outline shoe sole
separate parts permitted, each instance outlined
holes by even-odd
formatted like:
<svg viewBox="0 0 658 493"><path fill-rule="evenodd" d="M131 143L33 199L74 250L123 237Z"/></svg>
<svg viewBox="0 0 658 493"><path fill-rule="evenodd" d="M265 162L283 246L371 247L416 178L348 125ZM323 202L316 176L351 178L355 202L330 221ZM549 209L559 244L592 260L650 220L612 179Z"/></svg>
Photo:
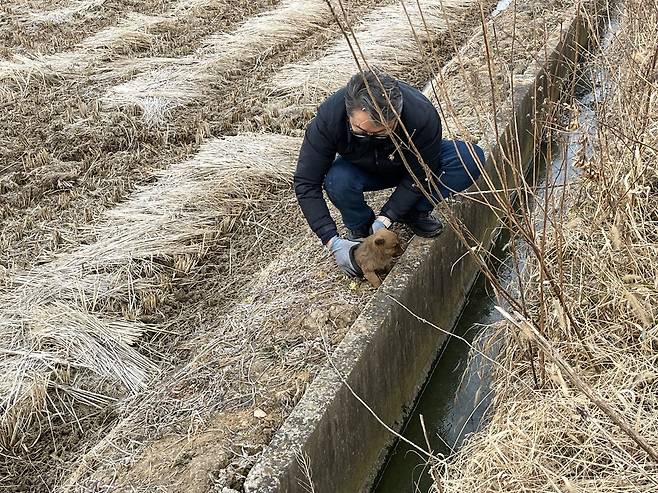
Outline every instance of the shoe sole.
<svg viewBox="0 0 658 493"><path fill-rule="evenodd" d="M432 232L428 232L420 230L408 224L406 225L415 235L426 238L431 238L435 237L439 235L443 232L444 228L443 226L440 228Z"/></svg>

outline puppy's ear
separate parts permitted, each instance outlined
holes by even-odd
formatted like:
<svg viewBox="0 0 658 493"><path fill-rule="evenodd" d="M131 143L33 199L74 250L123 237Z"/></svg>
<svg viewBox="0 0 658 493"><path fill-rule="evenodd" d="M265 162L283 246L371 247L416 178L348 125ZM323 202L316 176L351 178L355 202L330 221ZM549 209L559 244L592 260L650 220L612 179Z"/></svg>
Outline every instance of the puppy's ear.
<svg viewBox="0 0 658 493"><path fill-rule="evenodd" d="M378 245L384 245L385 241L385 239L383 238L379 238L375 239L375 244Z"/></svg>

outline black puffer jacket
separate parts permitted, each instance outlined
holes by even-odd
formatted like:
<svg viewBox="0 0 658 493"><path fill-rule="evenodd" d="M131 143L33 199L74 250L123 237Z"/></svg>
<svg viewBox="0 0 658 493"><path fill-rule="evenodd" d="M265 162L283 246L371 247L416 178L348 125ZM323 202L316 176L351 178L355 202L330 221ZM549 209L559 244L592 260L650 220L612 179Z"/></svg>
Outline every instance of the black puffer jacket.
<svg viewBox="0 0 658 493"><path fill-rule="evenodd" d="M391 139L374 142L361 142L350 134L345 103L345 87L328 98L319 108L316 116L308 125L302 145L294 178L295 191L302 210L311 228L324 244L337 233L336 225L329 213L322 191L323 180L338 153L346 160L370 173L403 173L404 177L383 207L381 213L394 221L401 220L413 207L422 196L422 192L416 187ZM403 104L401 119L426 164L435 172L439 169L442 132L440 117L431 102L418 90L400 81ZM403 152L415 175L424 182L425 174L412 150L406 148ZM398 126L396 133L405 142L403 130Z"/></svg>

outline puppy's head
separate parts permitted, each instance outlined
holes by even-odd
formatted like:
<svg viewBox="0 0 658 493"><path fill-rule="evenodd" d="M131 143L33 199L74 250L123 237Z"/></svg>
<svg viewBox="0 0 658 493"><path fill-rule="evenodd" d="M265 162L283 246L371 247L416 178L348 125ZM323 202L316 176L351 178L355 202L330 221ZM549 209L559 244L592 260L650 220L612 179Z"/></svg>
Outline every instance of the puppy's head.
<svg viewBox="0 0 658 493"><path fill-rule="evenodd" d="M400 255L403 253L398 236L396 233L385 228L382 228L372 235L374 245L384 253L392 257Z"/></svg>

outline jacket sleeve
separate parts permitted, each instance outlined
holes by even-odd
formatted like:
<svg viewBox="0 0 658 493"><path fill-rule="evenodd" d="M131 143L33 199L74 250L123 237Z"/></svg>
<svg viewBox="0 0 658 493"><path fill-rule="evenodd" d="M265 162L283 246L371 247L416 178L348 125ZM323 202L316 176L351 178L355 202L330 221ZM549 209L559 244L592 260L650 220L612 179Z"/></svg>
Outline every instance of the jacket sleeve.
<svg viewBox="0 0 658 493"><path fill-rule="evenodd" d="M335 145L330 134L319 113L308 125L301 148L294 178L295 192L301 209L311 228L324 244L330 239L337 234L337 227L330 215L322 190L323 182L328 170L335 158Z"/></svg>
<svg viewBox="0 0 658 493"><path fill-rule="evenodd" d="M437 175L440 169L440 156L442 137L442 130L439 116L434 111L423 126L417 130L417 136L413 140L425 164ZM407 173L381 209L381 214L389 218L393 221L400 221L409 213L423 196L422 190L417 186L415 181L407 169ZM408 151L405 156L412 171L427 191L429 191L427 175L416 155Z"/></svg>

